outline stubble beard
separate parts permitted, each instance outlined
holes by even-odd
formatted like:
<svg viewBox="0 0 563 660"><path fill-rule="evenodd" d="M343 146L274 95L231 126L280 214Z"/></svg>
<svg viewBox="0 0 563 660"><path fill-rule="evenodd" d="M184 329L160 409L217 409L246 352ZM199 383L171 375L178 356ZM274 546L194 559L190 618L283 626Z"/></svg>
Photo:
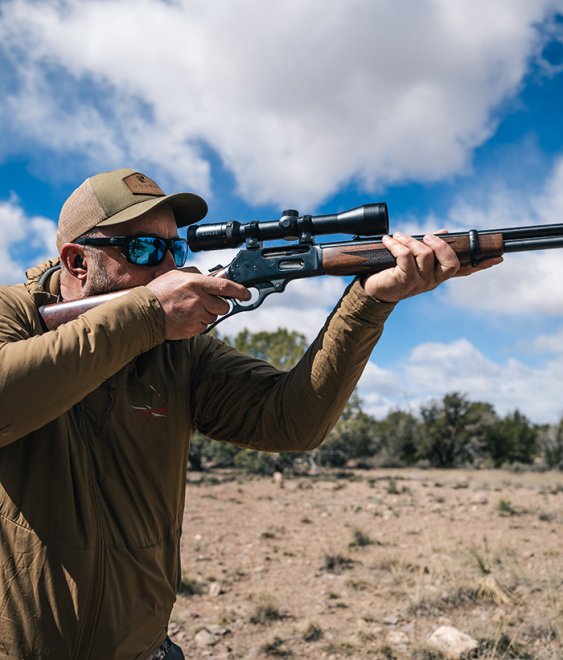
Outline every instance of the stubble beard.
<svg viewBox="0 0 563 660"><path fill-rule="evenodd" d="M100 252L96 251L90 251L89 257L90 261L90 266L87 280L82 290L83 296L86 297L113 292L120 289L119 283L113 277L112 279L104 267L103 258Z"/></svg>
<svg viewBox="0 0 563 660"><path fill-rule="evenodd" d="M83 295L86 297L112 292L118 289L113 281L112 282L104 271L97 271L93 277L90 273L88 279L83 289Z"/></svg>

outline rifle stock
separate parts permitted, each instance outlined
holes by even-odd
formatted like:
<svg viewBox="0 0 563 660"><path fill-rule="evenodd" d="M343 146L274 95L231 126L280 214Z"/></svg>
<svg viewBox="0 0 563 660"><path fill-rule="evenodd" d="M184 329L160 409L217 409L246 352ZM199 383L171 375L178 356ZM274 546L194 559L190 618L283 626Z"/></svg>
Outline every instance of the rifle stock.
<svg viewBox="0 0 563 660"><path fill-rule="evenodd" d="M73 320L87 311L127 293L129 289L117 291L64 302L48 304L39 308L39 311L45 326L48 330L53 330L63 324Z"/></svg>

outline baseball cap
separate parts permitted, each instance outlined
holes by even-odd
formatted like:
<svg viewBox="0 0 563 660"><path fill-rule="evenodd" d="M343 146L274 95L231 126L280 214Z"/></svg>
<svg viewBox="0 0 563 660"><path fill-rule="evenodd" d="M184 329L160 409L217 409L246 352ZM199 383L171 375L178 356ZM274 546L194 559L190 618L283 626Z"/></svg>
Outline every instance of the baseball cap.
<svg viewBox="0 0 563 660"><path fill-rule="evenodd" d="M59 218L56 241L59 251L64 243L71 242L93 228L118 224L131 220L164 203L169 204L173 211L178 227L182 227L201 220L206 215L208 208L204 199L194 193L186 192L166 195L154 180L141 173L129 168L123 168L98 174L88 178L70 195L63 205Z"/></svg>

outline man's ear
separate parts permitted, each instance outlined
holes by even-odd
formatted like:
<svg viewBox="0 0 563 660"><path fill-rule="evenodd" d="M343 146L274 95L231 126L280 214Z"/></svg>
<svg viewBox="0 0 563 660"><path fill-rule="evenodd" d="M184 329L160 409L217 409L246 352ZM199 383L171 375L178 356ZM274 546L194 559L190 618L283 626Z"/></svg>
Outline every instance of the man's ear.
<svg viewBox="0 0 563 660"><path fill-rule="evenodd" d="M83 280L87 274L87 258L83 246L70 243L67 243L62 246L60 254L60 258L69 273L78 279Z"/></svg>

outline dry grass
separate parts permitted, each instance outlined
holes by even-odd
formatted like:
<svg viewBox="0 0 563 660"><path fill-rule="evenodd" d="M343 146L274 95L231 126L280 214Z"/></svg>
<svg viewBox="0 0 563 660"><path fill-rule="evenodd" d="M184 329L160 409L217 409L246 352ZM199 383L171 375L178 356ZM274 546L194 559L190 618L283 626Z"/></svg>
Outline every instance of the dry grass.
<svg viewBox="0 0 563 660"><path fill-rule="evenodd" d="M253 611L249 618L250 623L260 625L268 625L274 622L283 620L284 618L288 618L288 615L280 610L273 596L266 594L261 594Z"/></svg>
<svg viewBox="0 0 563 660"><path fill-rule="evenodd" d="M563 513L563 474L395 470L371 470L295 478L285 475L283 490L267 479L244 478L228 472L189 476L183 550L186 593L179 595L170 632L189 657L222 659L284 657L307 658L379 658L437 660L442 657L425 642L439 625L453 625L479 641L478 658L553 660L563 657ZM210 646L198 646L194 638L200 628L219 631Z"/></svg>

